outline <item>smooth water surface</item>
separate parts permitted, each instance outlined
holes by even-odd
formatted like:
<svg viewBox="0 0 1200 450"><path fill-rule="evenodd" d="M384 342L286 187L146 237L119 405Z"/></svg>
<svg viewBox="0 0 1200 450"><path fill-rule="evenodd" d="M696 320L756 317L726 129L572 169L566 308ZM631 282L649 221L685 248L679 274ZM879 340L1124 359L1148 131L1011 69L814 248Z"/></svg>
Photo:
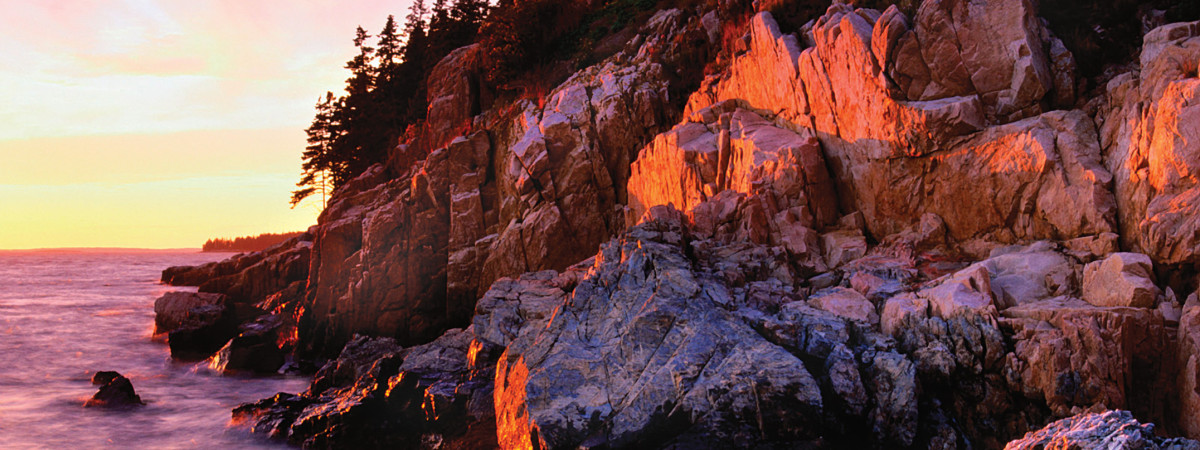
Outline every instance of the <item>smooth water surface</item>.
<svg viewBox="0 0 1200 450"><path fill-rule="evenodd" d="M204 363L173 363L164 341L153 339L153 301L166 291L187 289L159 284L160 271L168 266L200 264L230 256L222 253L70 252L0 252L0 448L234 448L281 447L230 423L230 411L234 406L283 392L298 392L306 388L307 380L300 377L239 378L219 376ZM103 370L115 370L130 378L146 406L129 410L108 410L81 406L98 388L89 384L92 373Z"/></svg>

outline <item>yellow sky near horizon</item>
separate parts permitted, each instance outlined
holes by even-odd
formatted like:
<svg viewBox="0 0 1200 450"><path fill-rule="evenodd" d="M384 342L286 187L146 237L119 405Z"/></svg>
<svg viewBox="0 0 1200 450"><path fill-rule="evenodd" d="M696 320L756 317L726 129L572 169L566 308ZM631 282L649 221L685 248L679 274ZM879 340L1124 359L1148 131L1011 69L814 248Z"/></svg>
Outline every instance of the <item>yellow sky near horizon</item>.
<svg viewBox="0 0 1200 450"><path fill-rule="evenodd" d="M305 128L311 120L315 101L327 90L339 92L347 75L342 65L357 52L351 43L356 25L377 32L390 13L403 20L409 0L342 2L329 0L58 0L33 2L0 2L0 126L0 249L84 247L197 248L208 238L303 230L315 222L318 207L310 203L290 210L287 199L299 175Z"/></svg>

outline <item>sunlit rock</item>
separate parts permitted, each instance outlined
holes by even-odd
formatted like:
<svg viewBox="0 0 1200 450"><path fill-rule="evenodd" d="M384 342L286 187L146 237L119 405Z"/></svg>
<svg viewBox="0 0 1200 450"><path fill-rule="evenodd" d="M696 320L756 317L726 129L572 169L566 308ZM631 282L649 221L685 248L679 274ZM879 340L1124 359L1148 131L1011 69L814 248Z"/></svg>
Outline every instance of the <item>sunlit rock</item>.
<svg viewBox="0 0 1200 450"><path fill-rule="evenodd" d="M503 111L453 110L431 114L431 125L463 136L437 136L447 142L410 165L392 164L391 172L379 165L338 190L318 222L302 317L299 347L304 354L332 354L355 333L395 336L406 345L427 342L451 327L469 323L477 300L496 279L533 271L562 270L594 253L597 245L626 226L620 206L625 203L629 164L643 145L673 122L678 110L668 97L677 76L670 70L688 56L683 44L668 37L704 32L699 17L677 10L659 12L638 31L640 37L618 54L582 70L537 99L517 101ZM457 108L470 106L462 83L470 84L470 49L450 54L437 70L450 75L430 88L435 100ZM471 118L467 127L459 129L463 118Z"/></svg>
<svg viewBox="0 0 1200 450"><path fill-rule="evenodd" d="M988 6L977 3L925 2L920 14L929 33L956 33L946 26L963 23L958 35L920 41L912 30L890 44L905 22L894 9L881 16L857 12L846 5L835 5L813 26L814 47L800 51L794 41L781 34L769 13L756 16L751 25L750 51L736 57L726 75L709 80L689 101L690 112L733 98L748 108L768 109L777 115L774 122L817 137L829 161L842 203L863 213L869 233L883 237L900 231L928 212L942 217L952 238L959 241L980 237L1000 242L1092 235L1112 231L1115 210L1093 125L1082 112L1054 112L973 134L985 127L984 110L1015 119L1038 115L1037 103L1053 86L1041 47L1042 27L1027 3ZM930 59L919 56L922 45L953 48L943 53L923 70L941 81L925 83L941 87L907 101L894 99L880 57L886 62L910 60L923 64ZM999 22L1003 40L983 24ZM973 76L987 87L976 92ZM779 76L796 78L791 82L772 81ZM767 70L777 73L769 77L754 75ZM888 41L871 41L875 35Z"/></svg>
<svg viewBox="0 0 1200 450"><path fill-rule="evenodd" d="M1162 292L1153 282L1153 264L1147 255L1133 253L1114 253L1104 259L1090 263L1084 267L1083 275L1082 298L1090 303L1099 306L1127 306L1145 308L1152 308L1157 304Z"/></svg>
<svg viewBox="0 0 1200 450"><path fill-rule="evenodd" d="M1200 186L1195 176L1200 167L1200 127L1194 125L1200 121L1200 79L1196 79L1196 69L1200 59L1200 22L1163 25L1145 36L1140 60L1141 72L1116 76L1107 85L1107 102L1097 115L1107 166L1114 176L1114 188L1120 211L1119 221L1122 243L1130 249L1146 253L1157 263L1174 264L1200 262L1199 222L1194 213L1200 203Z"/></svg>
<svg viewBox="0 0 1200 450"><path fill-rule="evenodd" d="M1011 441L1004 448L1008 450L1027 450L1047 448L1096 448L1128 450L1139 449L1200 449L1200 442L1184 439L1167 439L1156 435L1154 424L1142 424L1128 411L1106 411L1101 413L1084 413L1059 420L1039 430L1027 433L1023 438Z"/></svg>

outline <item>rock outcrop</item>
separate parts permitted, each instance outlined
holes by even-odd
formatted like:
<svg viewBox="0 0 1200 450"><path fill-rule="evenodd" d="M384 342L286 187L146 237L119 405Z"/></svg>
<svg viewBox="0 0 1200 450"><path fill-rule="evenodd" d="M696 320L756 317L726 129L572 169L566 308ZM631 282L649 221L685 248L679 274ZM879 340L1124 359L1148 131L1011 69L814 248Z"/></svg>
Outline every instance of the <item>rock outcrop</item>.
<svg viewBox="0 0 1200 450"><path fill-rule="evenodd" d="M1112 178L1102 165L1100 147L1092 122L1080 111L1057 111L1036 115L1050 87L1042 29L1028 2L992 6L951 0L923 2L916 29L908 30L908 19L894 7L883 13L836 4L811 28L812 47L801 50L794 36L783 35L769 13L759 13L750 24L750 50L735 58L727 72L711 79L689 101L689 111L696 111L721 101L734 100L748 108L767 110L779 125L817 137L829 161L844 209L862 211L869 232L880 239L914 224L925 212L940 215L956 242L980 238L997 242L1045 239L1068 239L1113 231L1115 210L1112 194L1106 187ZM914 97L892 93L893 78L901 78ZM992 30L1001 30L1014 41L998 40ZM922 37L943 34L958 29L958 36Z"/></svg>
<svg viewBox="0 0 1200 450"><path fill-rule="evenodd" d="M240 325L238 335L229 340L213 357L210 365L216 370L224 374L248 373L253 374L274 374L285 364L287 357L284 348L287 348L286 336L282 334L284 318L276 315L264 315L254 321Z"/></svg>
<svg viewBox="0 0 1200 450"><path fill-rule="evenodd" d="M249 423L252 430L308 448L352 447L453 448L487 448L497 446L492 400L493 356L491 365L473 363L478 349L472 345L474 335L471 330L455 329L431 343L407 349L399 347L393 339L358 336L348 343L338 358L329 362L318 371L309 389L300 395L282 394L234 409L234 421Z"/></svg>
<svg viewBox="0 0 1200 450"><path fill-rule="evenodd" d="M1140 71L1118 75L1108 83L1106 97L1098 101L1096 118L1107 168L1113 174L1122 243L1129 249L1145 253L1160 264L1200 263L1200 224L1195 215L1200 189L1195 175L1200 168L1200 133L1195 125L1200 118L1200 104L1197 100L1200 87L1196 66L1200 61L1200 21L1165 25L1146 34L1140 59Z"/></svg>
<svg viewBox="0 0 1200 450"><path fill-rule="evenodd" d="M894 6L882 12L836 2L797 35L784 33L769 12L747 15L744 22L721 23L732 2L654 13L617 54L578 72L542 97L487 108L475 47L458 49L436 67L426 131L338 190L306 241L190 271L171 268L163 279L228 294L243 327L215 361L229 371L266 359L256 352L295 347L300 358L328 359L307 391L240 406L234 416L257 430L305 447L353 446L553 448L646 447L654 448L803 447L971 448L1030 447L1058 445L1185 446L1189 442L1162 440L1134 419L1200 437L1200 311L1197 307L1197 230L1196 69L1200 56L1200 22L1167 25L1147 33L1138 72L1121 74L1090 94L1079 87L1070 50L1046 28L1032 1L925 0L911 19ZM691 45L732 47L695 92L679 99Z"/></svg>
<svg viewBox="0 0 1200 450"><path fill-rule="evenodd" d="M257 303L295 283L306 279L312 238L311 234L306 233L262 251L237 255L229 259L199 266L182 266L165 269L162 275L162 282L175 286L198 286L200 292L224 294L241 303Z"/></svg>
<svg viewBox="0 0 1200 450"><path fill-rule="evenodd" d="M97 393L84 403L84 407L123 408L127 408L144 405L144 403L136 393L130 380L117 372L111 371L100 371L93 374L92 384L100 387Z"/></svg>
<svg viewBox="0 0 1200 450"><path fill-rule="evenodd" d="M155 301L155 334L167 334L172 357L187 360L195 360L207 358L218 350L237 333L238 321L235 304L226 295L206 293L169 292Z"/></svg>
<svg viewBox="0 0 1200 450"><path fill-rule="evenodd" d="M1184 439L1165 439L1155 435L1153 424L1143 424L1138 421L1127 411L1106 411L1102 413L1086 413L1056 421L1035 432L1031 432L1022 438L1008 443L1005 448L1009 450L1018 450L1052 448L1074 448L1137 449L1200 449L1200 442Z"/></svg>
<svg viewBox="0 0 1200 450"><path fill-rule="evenodd" d="M520 101L504 112L492 111L476 118L470 131L424 157L392 181L383 167L374 168L341 188L318 221L301 324L301 349L312 354L335 352L354 333L395 336L404 344L427 342L449 327L469 323L475 302L496 278L547 269L562 269L592 253L599 244L625 226L620 206L625 203L629 165L642 145L668 126L677 114L669 96L673 74L667 70L687 54L674 36L701 32L700 19L676 10L660 13L651 18L628 49L574 75L546 95L543 103ZM466 95L441 92L438 98Z"/></svg>
<svg viewBox="0 0 1200 450"><path fill-rule="evenodd" d="M155 303L156 319L156 334L170 333L168 340L174 357L181 359L204 359L221 350L222 356L213 365L222 371L275 372L295 342L297 306L306 287L313 235L309 232L262 251L237 255L229 259L204 265L171 267L163 271L162 282L177 286L198 286L199 293L174 292L166 294ZM270 333L254 332L262 327L253 322L266 313L272 313ZM236 341L225 346L236 337Z"/></svg>

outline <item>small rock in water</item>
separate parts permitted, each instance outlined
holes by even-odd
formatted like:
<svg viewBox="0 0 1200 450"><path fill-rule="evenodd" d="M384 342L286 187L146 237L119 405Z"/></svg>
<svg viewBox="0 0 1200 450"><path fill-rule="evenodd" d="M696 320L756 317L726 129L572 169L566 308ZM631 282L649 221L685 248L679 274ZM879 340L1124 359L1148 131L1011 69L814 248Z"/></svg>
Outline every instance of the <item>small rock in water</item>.
<svg viewBox="0 0 1200 450"><path fill-rule="evenodd" d="M112 408L145 405L136 393L129 379L114 371L101 371L94 374L91 384L101 386L97 393L85 403L84 407L108 407Z"/></svg>

